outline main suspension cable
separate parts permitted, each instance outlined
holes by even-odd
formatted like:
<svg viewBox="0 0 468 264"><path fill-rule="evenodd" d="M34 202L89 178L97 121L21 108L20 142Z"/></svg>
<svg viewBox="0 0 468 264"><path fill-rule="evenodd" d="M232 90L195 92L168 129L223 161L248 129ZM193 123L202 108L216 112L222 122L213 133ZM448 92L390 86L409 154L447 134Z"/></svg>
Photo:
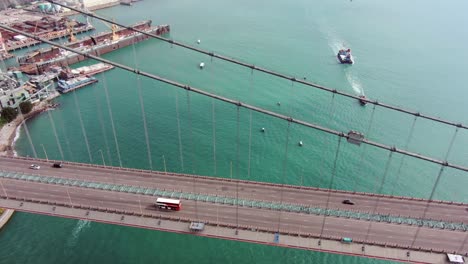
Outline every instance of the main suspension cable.
<svg viewBox="0 0 468 264"><path fill-rule="evenodd" d="M65 5L51 0L46 0L46 1L69 9L85 15L94 18L119 26L119 27L134 31L150 37L158 39L162 41L168 42L174 45L213 57L232 63L268 74L277 77L289 80L322 90L343 96L349 98L362 101L395 111L416 116L433 121L461 128L468 130L468 126L439 118L407 110L400 107L390 105L379 102L376 100L374 101L351 94L343 92L314 83L308 82L303 79L297 79L294 77L250 64L231 58L230 58L197 48L169 39L150 33L124 25L89 12Z"/></svg>
<svg viewBox="0 0 468 264"><path fill-rule="evenodd" d="M0 28L8 30L49 44L81 55L88 58L103 62L133 73L137 74L180 88L212 98L231 104L271 116L304 126L341 137L349 139L349 135L324 127L280 114L238 101L214 94L186 85L152 74L135 69L128 66L86 53L47 40L2 24L0 24ZM362 139L361 143L367 144L379 148L410 156L416 158L448 167L468 172L468 167L463 166L450 163L433 158L414 153L394 147L371 141L366 139ZM459 125L459 128L464 126Z"/></svg>

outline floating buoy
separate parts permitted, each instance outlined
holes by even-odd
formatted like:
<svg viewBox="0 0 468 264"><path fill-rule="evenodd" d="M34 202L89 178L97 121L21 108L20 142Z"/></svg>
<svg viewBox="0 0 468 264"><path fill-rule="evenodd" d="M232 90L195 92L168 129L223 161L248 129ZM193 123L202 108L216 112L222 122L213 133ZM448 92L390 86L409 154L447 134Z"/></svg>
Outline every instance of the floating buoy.
<svg viewBox="0 0 468 264"><path fill-rule="evenodd" d="M265 132L265 128L262 127L261 130L261 132Z"/></svg>
<svg viewBox="0 0 468 264"><path fill-rule="evenodd" d="M277 105L280 106L282 104L279 102L277 102Z"/></svg>
<svg viewBox="0 0 468 264"><path fill-rule="evenodd" d="M303 142L301 141L299 141L298 145L301 146L303 146Z"/></svg>
<svg viewBox="0 0 468 264"><path fill-rule="evenodd" d="M199 38L197 41L197 44L200 44L201 42L201 40Z"/></svg>
<svg viewBox="0 0 468 264"><path fill-rule="evenodd" d="M201 62L199 65L200 69L203 69L205 65L204 62Z"/></svg>

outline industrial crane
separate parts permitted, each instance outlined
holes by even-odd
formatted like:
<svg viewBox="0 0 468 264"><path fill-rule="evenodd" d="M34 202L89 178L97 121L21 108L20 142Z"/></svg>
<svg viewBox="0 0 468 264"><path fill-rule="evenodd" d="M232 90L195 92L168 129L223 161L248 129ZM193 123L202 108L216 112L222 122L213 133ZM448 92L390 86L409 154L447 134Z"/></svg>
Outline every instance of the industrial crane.
<svg viewBox="0 0 468 264"><path fill-rule="evenodd" d="M105 26L111 29L112 33L112 41L115 41L119 39L121 37L116 33L119 28L118 26L114 24L110 25L110 24L104 21L100 20ZM82 6L82 8L81 9L87 13L89 13L94 14L94 13L87 9L87 8L82 0L80 1ZM86 16L87 21L88 21L88 17ZM114 22L114 19L111 20Z"/></svg>
<svg viewBox="0 0 468 264"><path fill-rule="evenodd" d="M76 22L74 21L66 21L67 30L69 35L69 42L75 42L77 40L74 34L73 29L73 28L76 24Z"/></svg>
<svg viewBox="0 0 468 264"><path fill-rule="evenodd" d="M116 41L121 37L116 33L119 28L118 26L114 24L110 25L106 22L101 20L101 22L109 28L111 29L112 33L112 41ZM114 22L114 19L113 20Z"/></svg>

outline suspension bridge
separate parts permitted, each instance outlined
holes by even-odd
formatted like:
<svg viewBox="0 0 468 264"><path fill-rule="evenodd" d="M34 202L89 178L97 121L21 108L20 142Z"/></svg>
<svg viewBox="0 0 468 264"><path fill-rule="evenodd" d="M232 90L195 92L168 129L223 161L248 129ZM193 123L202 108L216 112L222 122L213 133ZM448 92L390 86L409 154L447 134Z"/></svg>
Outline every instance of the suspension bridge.
<svg viewBox="0 0 468 264"><path fill-rule="evenodd" d="M86 54L0 24L0 27L114 66L132 73L219 101L234 105L239 119L239 109L243 108L286 121L288 125L295 124L337 137L337 144L328 188L322 188L229 179L146 170L123 168L119 153L119 167L66 162L63 169L50 168L54 161L34 158L15 157L1 157L0 181L2 189L0 206L27 212L90 220L101 222L250 242L401 261L424 263L444 263L444 253L468 254L468 205L464 203L434 200L434 195L445 169L449 168L467 173L468 167L446 161L459 131L468 129L466 125L437 118L367 99L368 103L373 104L372 117L377 106L414 116L411 132L406 142L407 147L417 120L425 119L455 128L445 159L441 160L370 140L365 137L370 129L363 133L353 131L341 132L218 95L102 58L97 54ZM389 155L376 193L333 190L340 150L345 143L357 145L366 145L387 151ZM429 198L425 199L382 194L382 187L388 173L389 164L395 153L441 166ZM280 78L329 92L333 95L359 100L356 96L322 86L199 49L160 36L139 32L181 47ZM177 198L183 200L183 210L179 212L169 212L159 211L154 207L155 197ZM207 228L200 232L192 232L188 227L189 222L204 222ZM33 173L28 167L32 163L41 165L42 169ZM84 12L90 16L125 27L91 13ZM353 244L342 244L342 238L353 238ZM236 154L239 157L239 130L238 126ZM355 204L351 206L343 204L343 200L352 200ZM284 154L286 160L288 153L289 133ZM148 146L148 159L151 165L151 150ZM145 138L148 144L148 133L145 122ZM80 122L86 140L86 131ZM140 104L144 113L140 93ZM88 152L92 160L87 140Z"/></svg>

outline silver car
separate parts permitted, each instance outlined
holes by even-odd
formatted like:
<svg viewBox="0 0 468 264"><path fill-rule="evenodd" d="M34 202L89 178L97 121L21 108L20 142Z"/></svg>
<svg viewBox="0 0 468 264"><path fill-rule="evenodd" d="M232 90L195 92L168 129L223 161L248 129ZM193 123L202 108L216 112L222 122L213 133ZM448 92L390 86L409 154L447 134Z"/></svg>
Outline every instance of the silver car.
<svg viewBox="0 0 468 264"><path fill-rule="evenodd" d="M40 166L35 164L31 164L33 165L30 165L29 169L30 167L30 169L39 170L40 168Z"/></svg>

